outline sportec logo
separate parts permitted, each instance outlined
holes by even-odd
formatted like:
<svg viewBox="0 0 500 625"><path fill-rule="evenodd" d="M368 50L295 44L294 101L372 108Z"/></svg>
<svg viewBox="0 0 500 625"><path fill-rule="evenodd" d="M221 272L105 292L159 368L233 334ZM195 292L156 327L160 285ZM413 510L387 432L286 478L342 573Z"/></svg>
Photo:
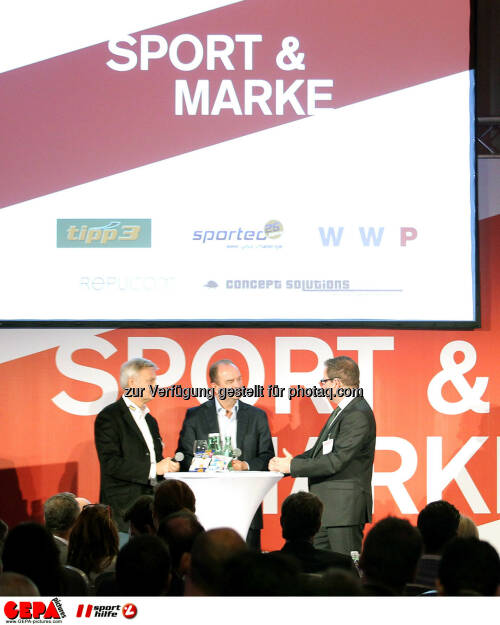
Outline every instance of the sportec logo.
<svg viewBox="0 0 500 625"><path fill-rule="evenodd" d="M223 229L219 230L197 230L193 232L193 240L205 243L212 241L223 241L235 243L239 241L266 241L266 236L264 230L245 229L239 227L234 229L228 230Z"/></svg>
<svg viewBox="0 0 500 625"><path fill-rule="evenodd" d="M44 602L40 601L22 601L18 602L12 601L8 601L4 607L4 613L8 620L7 622L32 623L51 623L55 621L60 621L66 617L60 599L54 598L48 605Z"/></svg>
<svg viewBox="0 0 500 625"><path fill-rule="evenodd" d="M122 606L118 604L114 605L107 605L79 604L77 609L76 618L88 618L92 617L101 618L117 617L119 614L128 619L134 618L137 613L137 607L131 603L127 603Z"/></svg>
<svg viewBox="0 0 500 625"><path fill-rule="evenodd" d="M151 219L57 219L57 248L63 248L151 248Z"/></svg>
<svg viewBox="0 0 500 625"><path fill-rule="evenodd" d="M276 220L269 220L262 229L256 228L245 228L241 226L235 226L230 229L215 229L197 230L193 231L192 240L201 242L203 244L214 242L215 243L220 242L228 247L267 247L268 240L278 238L283 234L284 230L282 223Z"/></svg>

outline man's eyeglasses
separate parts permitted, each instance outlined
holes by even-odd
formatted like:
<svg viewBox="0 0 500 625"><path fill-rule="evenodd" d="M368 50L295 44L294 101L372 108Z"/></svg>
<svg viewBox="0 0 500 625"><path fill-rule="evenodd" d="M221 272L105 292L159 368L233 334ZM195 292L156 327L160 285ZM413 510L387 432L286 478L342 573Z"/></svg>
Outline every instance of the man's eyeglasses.
<svg viewBox="0 0 500 625"><path fill-rule="evenodd" d="M320 384L324 384L329 381L333 381L339 378L326 378L321 380L320 379Z"/></svg>

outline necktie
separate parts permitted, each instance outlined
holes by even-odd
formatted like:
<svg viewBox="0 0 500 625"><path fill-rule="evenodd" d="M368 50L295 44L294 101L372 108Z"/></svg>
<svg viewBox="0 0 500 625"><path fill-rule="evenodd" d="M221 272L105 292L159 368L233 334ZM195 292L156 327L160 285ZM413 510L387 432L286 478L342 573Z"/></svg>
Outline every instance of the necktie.
<svg viewBox="0 0 500 625"><path fill-rule="evenodd" d="M337 407L332 413L317 441L312 455L313 458L317 456L319 453L323 443L327 438L334 421L335 421L336 417L340 411L340 407Z"/></svg>

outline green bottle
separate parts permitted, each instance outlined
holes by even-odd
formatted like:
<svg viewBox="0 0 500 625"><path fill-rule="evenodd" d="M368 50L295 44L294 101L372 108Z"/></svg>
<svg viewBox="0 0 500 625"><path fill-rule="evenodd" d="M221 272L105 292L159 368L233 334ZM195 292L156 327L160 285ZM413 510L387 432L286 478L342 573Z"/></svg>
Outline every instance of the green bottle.
<svg viewBox="0 0 500 625"><path fill-rule="evenodd" d="M229 436L225 436L224 439L223 455L231 457L232 455L232 449L233 451L231 437Z"/></svg>
<svg viewBox="0 0 500 625"><path fill-rule="evenodd" d="M225 436L224 439L223 455L226 457L232 458L232 452L233 450L231 437L229 436ZM232 467L232 460L228 463L227 468L227 470L233 470Z"/></svg>
<svg viewBox="0 0 500 625"><path fill-rule="evenodd" d="M214 455L221 455L222 451L222 448L221 437L219 433L215 433L214 435L213 433L213 451Z"/></svg>

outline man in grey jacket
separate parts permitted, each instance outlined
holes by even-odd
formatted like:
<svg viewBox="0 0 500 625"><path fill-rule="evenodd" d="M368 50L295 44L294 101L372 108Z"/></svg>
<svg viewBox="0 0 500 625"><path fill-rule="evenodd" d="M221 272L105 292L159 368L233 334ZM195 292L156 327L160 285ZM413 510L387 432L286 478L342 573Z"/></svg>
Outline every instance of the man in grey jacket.
<svg viewBox="0 0 500 625"><path fill-rule="evenodd" d="M316 443L311 449L295 457L273 458L269 464L269 469L289 474L293 477L307 477L310 491L319 497L324 505L321 527L314 541L315 547L348 554L352 551L361 551L364 524L372 520L372 500L371 487L376 435L376 425L372 410L362 395L362 391L359 387L359 367L350 357L340 356L326 361L324 378L321 382L324 389L331 389L339 402L320 433Z"/></svg>

